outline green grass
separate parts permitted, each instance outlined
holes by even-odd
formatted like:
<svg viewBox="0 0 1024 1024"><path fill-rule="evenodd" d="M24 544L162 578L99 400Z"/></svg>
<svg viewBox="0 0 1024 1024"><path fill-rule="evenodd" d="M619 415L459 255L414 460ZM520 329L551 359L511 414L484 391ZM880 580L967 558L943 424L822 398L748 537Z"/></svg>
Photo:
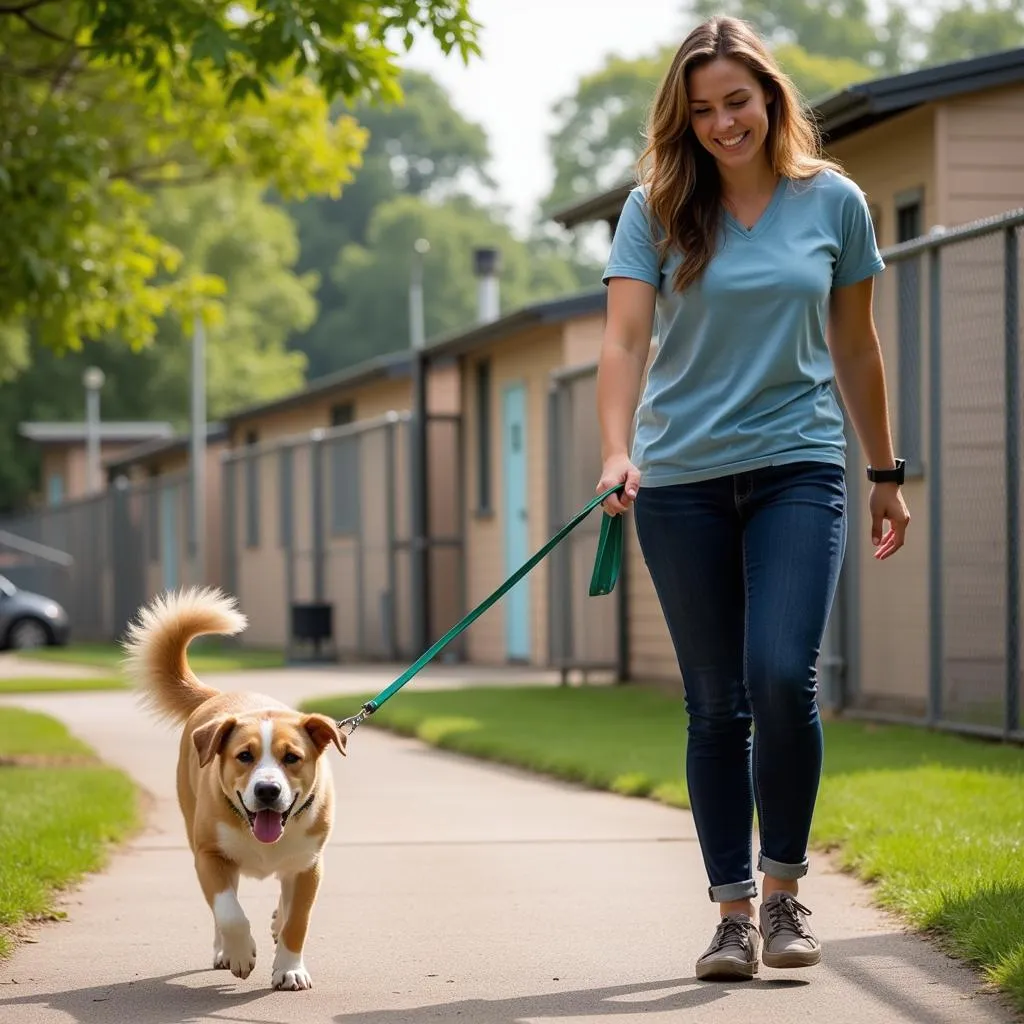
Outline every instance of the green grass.
<svg viewBox="0 0 1024 1024"><path fill-rule="evenodd" d="M0 678L0 694L48 693L61 692L117 690L127 688L127 682L122 677L99 677L77 678L43 677Z"/></svg>
<svg viewBox="0 0 1024 1024"><path fill-rule="evenodd" d="M285 663L282 651L219 646L215 638L206 642L200 637L189 646L189 662L197 673L209 673L283 667ZM18 652L19 657L44 662L52 662L107 669L119 669L124 656L122 650L114 643L86 643L82 642L60 647L43 647Z"/></svg>
<svg viewBox="0 0 1024 1024"><path fill-rule="evenodd" d="M905 727L846 721L826 722L826 762L812 835L815 847L832 850L840 864L874 887L878 901L921 930L931 933L952 953L976 965L1024 1011L1024 751L1014 747ZM680 702L653 690L630 686L619 688L474 688L452 691L402 691L371 717L367 727L379 726L454 751L522 767L588 786L687 807L684 761L686 717ZM341 717L354 713L373 694L308 701L306 707Z"/></svg>
<svg viewBox="0 0 1024 1024"><path fill-rule="evenodd" d="M0 781L6 789L0 819L0 958L9 953L24 921L55 915L55 898L60 891L103 866L111 843L122 840L140 821L134 785L124 773L101 764L89 747L69 734L62 724L43 714L7 707L0 709Z"/></svg>

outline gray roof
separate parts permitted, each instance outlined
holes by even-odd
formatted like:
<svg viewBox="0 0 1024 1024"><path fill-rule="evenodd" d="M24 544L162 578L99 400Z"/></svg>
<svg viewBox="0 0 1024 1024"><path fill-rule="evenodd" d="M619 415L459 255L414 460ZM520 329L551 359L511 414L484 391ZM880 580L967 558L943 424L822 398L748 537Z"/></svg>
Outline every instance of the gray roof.
<svg viewBox="0 0 1024 1024"><path fill-rule="evenodd" d="M304 388L272 400L242 407L223 417L226 428L268 413L285 410L305 404L310 398L326 395L336 391L344 391L380 379L405 377L411 375L411 355L407 350L373 358L316 379Z"/></svg>
<svg viewBox="0 0 1024 1024"><path fill-rule="evenodd" d="M136 464L148 462L156 458L188 449L191 443L191 434L186 433L165 437L159 437L144 441L120 455L104 460L104 465L108 471L122 470ZM210 443L226 439L228 432L226 426L222 423L216 422L207 424L206 441Z"/></svg>
<svg viewBox="0 0 1024 1024"><path fill-rule="evenodd" d="M576 316L603 310L605 299L604 289L582 292L521 307L491 322L479 323L429 341L424 351L424 358L431 362L448 360L464 352L496 340L526 326L558 322ZM393 379L411 376L413 365L412 350L404 350L362 362L338 372L316 379L305 388L277 399L241 408L222 418L228 427L263 415L303 405L312 398L357 387L381 379Z"/></svg>
<svg viewBox="0 0 1024 1024"><path fill-rule="evenodd" d="M810 108L818 123L824 145L828 145L918 106L986 89L1024 82L1024 46L892 76L877 78L836 90L816 99ZM602 192L555 210L551 216L554 221L567 228L594 221L614 218L618 215L635 181L631 179Z"/></svg>
<svg viewBox="0 0 1024 1024"><path fill-rule="evenodd" d="M169 437L173 435L174 429L171 423L159 421L106 421L100 420L98 434L101 441L112 442L130 442ZM84 422L51 422L30 421L18 423L18 431L21 436L41 444L55 444L84 443L87 437L88 425Z"/></svg>

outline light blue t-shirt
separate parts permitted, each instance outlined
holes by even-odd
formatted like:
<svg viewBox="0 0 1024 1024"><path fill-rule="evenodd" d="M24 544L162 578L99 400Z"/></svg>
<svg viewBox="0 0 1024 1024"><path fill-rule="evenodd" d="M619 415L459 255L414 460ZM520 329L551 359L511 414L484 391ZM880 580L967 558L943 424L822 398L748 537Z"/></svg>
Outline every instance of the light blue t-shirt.
<svg viewBox="0 0 1024 1024"><path fill-rule="evenodd" d="M804 460L822 461L845 466L844 421L834 382L834 367L825 339L830 290L874 275L884 269L864 195L853 181L828 169L805 181L781 179L766 209L751 231L723 211L718 248L703 275L681 295L671 286L681 256L672 252L660 268L642 186L631 190L620 216L602 281L624 276L645 281L657 288L656 327L658 346L637 412L632 459L642 473L642 486L663 486Z"/></svg>

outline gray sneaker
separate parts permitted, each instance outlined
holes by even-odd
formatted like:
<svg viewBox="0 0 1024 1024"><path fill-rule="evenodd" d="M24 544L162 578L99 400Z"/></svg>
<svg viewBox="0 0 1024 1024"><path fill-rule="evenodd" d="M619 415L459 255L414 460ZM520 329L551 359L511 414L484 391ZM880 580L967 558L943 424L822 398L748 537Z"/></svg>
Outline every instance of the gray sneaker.
<svg viewBox="0 0 1024 1024"><path fill-rule="evenodd" d="M754 922L746 914L732 914L722 917L711 943L696 963L696 979L750 979L757 973L759 968L758 957L760 946L760 935Z"/></svg>
<svg viewBox="0 0 1024 1024"><path fill-rule="evenodd" d="M807 924L806 917L812 913L792 895L785 892L776 892L762 903L759 912L761 934L764 940L762 959L765 966L776 968L792 968L807 967L819 964L821 957L821 945Z"/></svg>

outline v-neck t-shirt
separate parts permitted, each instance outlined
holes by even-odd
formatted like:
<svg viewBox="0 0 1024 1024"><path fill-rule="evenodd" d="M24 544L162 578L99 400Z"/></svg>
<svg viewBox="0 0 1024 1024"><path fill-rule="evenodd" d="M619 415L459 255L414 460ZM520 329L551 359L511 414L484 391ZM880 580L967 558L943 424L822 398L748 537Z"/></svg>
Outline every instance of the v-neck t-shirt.
<svg viewBox="0 0 1024 1024"><path fill-rule="evenodd" d="M665 486L802 461L821 461L845 467L846 447L843 417L826 337L830 290L854 283L884 270L865 197L854 181L828 168L803 181L781 178L764 212L749 230L724 209L714 254L701 277L681 294L671 284L681 256L671 251L661 265L656 246L659 230L649 217L643 186L628 194L615 231L602 281L624 276L647 282L657 290L655 326L657 345L637 412L631 459L641 472L641 486Z"/></svg>

